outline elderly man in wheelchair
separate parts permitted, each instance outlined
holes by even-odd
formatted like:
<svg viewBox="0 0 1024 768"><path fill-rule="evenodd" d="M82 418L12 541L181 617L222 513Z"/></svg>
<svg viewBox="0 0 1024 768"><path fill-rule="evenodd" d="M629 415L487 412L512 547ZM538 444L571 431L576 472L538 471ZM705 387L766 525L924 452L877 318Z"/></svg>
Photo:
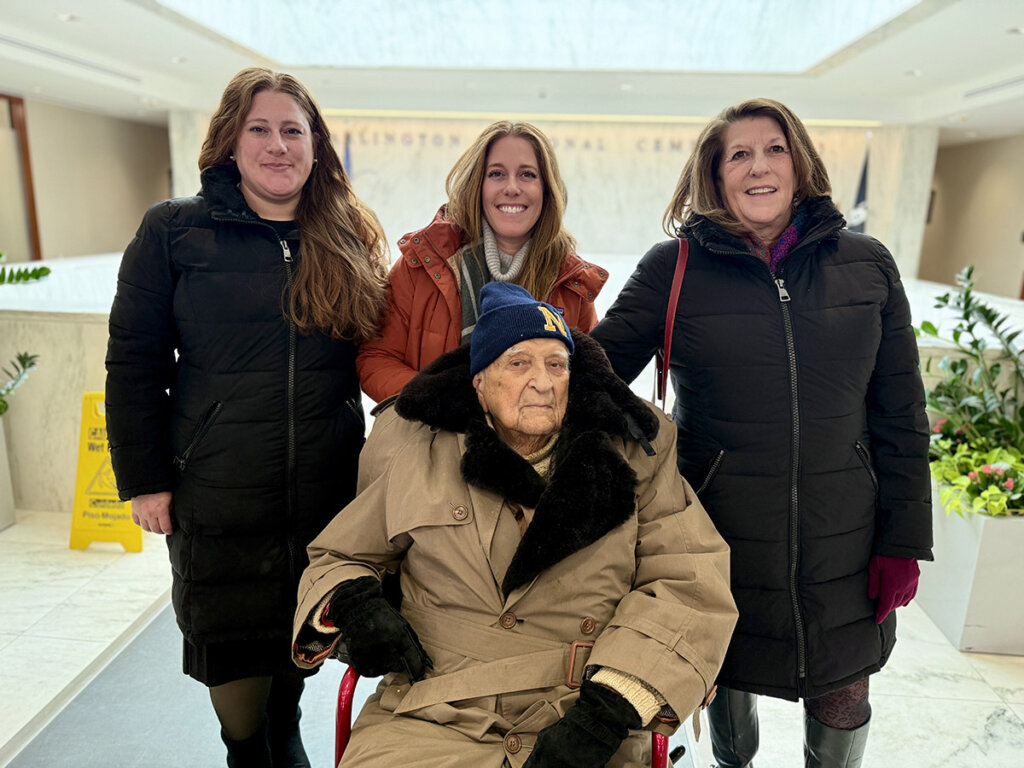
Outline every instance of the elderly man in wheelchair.
<svg viewBox="0 0 1024 768"><path fill-rule="evenodd" d="M415 767L522 768L650 765L651 731L670 734L710 693L737 617L728 582L728 551L693 492L676 471L674 426L659 410L639 399L614 375L600 347L588 337L566 328L557 309L537 300L519 286L494 282L482 288L479 317L469 343L439 358L406 386L393 405L378 415L361 460L361 492L309 546L310 564L301 579L292 653L297 664L310 668L333 656L346 661L361 675L385 677L358 717L341 765L347 768ZM387 573L400 574L400 595L385 595L380 582Z"/></svg>

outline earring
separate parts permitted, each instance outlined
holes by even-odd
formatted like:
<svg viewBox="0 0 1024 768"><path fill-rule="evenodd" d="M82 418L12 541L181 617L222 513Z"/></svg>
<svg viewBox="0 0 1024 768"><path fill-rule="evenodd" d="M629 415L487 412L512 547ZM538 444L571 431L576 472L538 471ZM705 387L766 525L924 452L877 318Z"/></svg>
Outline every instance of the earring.
<svg viewBox="0 0 1024 768"><path fill-rule="evenodd" d="M312 162L315 164L318 160L318 158L314 157Z"/></svg>
<svg viewBox="0 0 1024 768"><path fill-rule="evenodd" d="M230 154L229 156L229 160L233 162L235 162L235 158L233 154Z"/></svg>

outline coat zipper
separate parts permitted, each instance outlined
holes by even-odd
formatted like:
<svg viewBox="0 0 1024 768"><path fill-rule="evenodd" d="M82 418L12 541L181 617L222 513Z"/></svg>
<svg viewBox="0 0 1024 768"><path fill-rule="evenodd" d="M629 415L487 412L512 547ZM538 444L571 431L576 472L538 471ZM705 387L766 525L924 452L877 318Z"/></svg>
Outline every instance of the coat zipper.
<svg viewBox="0 0 1024 768"><path fill-rule="evenodd" d="M289 318L288 323L289 332L288 340L287 389L287 448L286 471L287 507L287 518L289 522L289 529L286 533L288 548L290 572L295 576L297 569L297 560L294 541L291 532L291 524L295 518L297 501L296 496L296 449L295 426L295 403L296 351L297 333L294 321ZM292 264L294 260L287 241L280 237L280 243L287 275L286 282L286 292L290 294L293 282Z"/></svg>
<svg viewBox="0 0 1024 768"><path fill-rule="evenodd" d="M791 407L791 453L790 492L790 560L789 566L790 594L796 633L798 678L802 681L806 676L806 663L805 630L798 597L799 524L798 489L800 454L800 426L796 353L790 305L791 297L786 288L784 278L780 276L774 279L778 293L785 335L790 383Z"/></svg>
<svg viewBox="0 0 1024 768"><path fill-rule="evenodd" d="M223 406L222 401L215 401L204 415L195 428L185 449L180 456L174 457L173 462L180 471L184 472L189 460L191 454L205 436L215 420Z"/></svg>
<svg viewBox="0 0 1024 768"><path fill-rule="evenodd" d="M719 468L724 458L725 450L721 449L713 461L706 475L704 480L700 486L696 491L696 495L699 497L702 492L706 489L717 474Z"/></svg>

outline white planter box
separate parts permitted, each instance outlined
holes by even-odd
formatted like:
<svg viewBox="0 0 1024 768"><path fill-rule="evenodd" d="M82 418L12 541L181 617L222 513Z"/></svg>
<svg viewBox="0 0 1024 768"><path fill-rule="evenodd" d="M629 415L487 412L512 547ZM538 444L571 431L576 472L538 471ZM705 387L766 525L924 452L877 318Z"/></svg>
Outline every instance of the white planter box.
<svg viewBox="0 0 1024 768"><path fill-rule="evenodd" d="M15 523L15 512L12 480L8 460L3 418L0 416L0 531Z"/></svg>
<svg viewBox="0 0 1024 768"><path fill-rule="evenodd" d="M963 651L1024 655L1024 596L1021 591L1024 586L1024 517L996 518L973 514L963 518L955 514L947 515L939 504L937 491L933 488L934 562L922 562L917 602L956 648Z"/></svg>

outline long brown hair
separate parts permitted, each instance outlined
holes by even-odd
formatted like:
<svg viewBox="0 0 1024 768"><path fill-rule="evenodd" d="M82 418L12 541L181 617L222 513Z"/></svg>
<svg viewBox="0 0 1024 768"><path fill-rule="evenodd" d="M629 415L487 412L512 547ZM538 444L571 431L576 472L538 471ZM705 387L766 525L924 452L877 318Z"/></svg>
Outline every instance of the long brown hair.
<svg viewBox="0 0 1024 768"><path fill-rule="evenodd" d="M729 126L741 120L758 117L768 117L775 121L785 136L793 162L795 185L794 206L806 198L830 195L831 189L827 171L803 124L790 109L781 103L770 99L760 98L745 101L726 109L704 127L694 149L684 166L670 204L663 217L663 229L672 237L676 236L678 227L689 222L694 215L704 216L727 231L737 235L744 235L747 229L728 211L719 182L719 170L724 144L724 135Z"/></svg>
<svg viewBox="0 0 1024 768"><path fill-rule="evenodd" d="M576 249L575 239L563 228L562 222L567 202L566 188L559 171L553 147L544 133L530 123L514 121L499 121L486 128L454 165L446 179L446 191L448 195L447 218L462 230L468 242L476 242L483 237L482 189L489 150L497 140L509 136L522 138L529 142L535 151L544 188L541 214L531 234L529 249L517 282L535 296L546 300L556 286L560 273L567 259Z"/></svg>
<svg viewBox="0 0 1024 768"><path fill-rule="evenodd" d="M319 108L309 91L291 75L255 67L242 70L227 85L212 120L199 157L199 170L234 165L231 157L244 121L251 108L254 96L261 91L273 91L292 96L310 124L315 163L302 189L295 217L301 233L301 257L297 261L292 287L285 300L285 313L303 334L319 329L336 338L349 338L359 342L377 336L386 304L387 245L376 214L357 198L331 141L330 133Z"/></svg>

